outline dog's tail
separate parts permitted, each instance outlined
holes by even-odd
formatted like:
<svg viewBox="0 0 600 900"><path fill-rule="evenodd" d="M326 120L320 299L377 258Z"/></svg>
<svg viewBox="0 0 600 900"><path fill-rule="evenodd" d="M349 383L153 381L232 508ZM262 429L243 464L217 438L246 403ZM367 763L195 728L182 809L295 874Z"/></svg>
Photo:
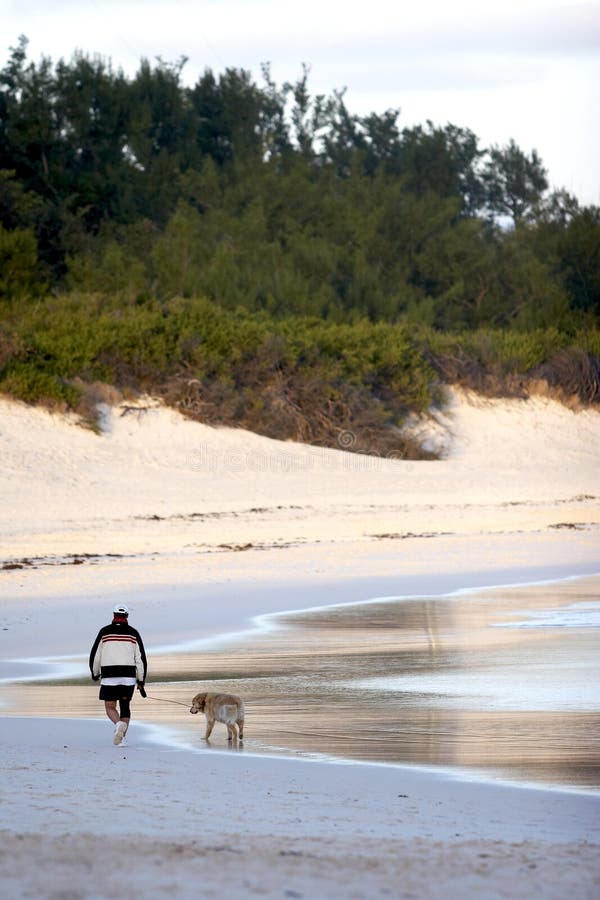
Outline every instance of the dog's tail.
<svg viewBox="0 0 600 900"><path fill-rule="evenodd" d="M245 706L243 701L240 701L239 708L238 722L242 722L242 724L245 720Z"/></svg>

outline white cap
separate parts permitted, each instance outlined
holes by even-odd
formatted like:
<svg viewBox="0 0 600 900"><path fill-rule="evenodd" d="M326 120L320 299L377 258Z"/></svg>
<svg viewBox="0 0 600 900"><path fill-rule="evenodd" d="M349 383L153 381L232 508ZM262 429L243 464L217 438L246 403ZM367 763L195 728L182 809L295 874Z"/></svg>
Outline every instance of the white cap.
<svg viewBox="0 0 600 900"><path fill-rule="evenodd" d="M113 614L127 615L129 614L129 610L127 606L122 604L118 605L116 605L113 610Z"/></svg>

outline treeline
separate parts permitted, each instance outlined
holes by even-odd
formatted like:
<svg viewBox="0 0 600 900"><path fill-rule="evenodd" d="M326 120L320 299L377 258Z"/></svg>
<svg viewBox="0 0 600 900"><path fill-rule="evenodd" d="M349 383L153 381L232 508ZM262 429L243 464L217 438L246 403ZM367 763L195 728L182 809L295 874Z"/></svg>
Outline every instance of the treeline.
<svg viewBox="0 0 600 900"><path fill-rule="evenodd" d="M266 66L260 85L244 70L206 71L191 88L182 83L184 63L144 62L130 79L104 59L77 54L69 62L29 61L23 37L0 72L0 389L31 400L43 397L73 405L90 381L111 380L122 387L149 386L196 412L274 433L279 408L280 435L327 442L355 411L373 409L361 427L380 425L386 440L407 409L426 407L440 379L507 386L506 374L516 375L515 360L522 357L524 379L544 364L557 372L557 352L587 371L579 396L592 403L597 319L600 309L600 209L581 205L564 191L550 191L542 160L513 143L482 149L472 131L454 125L402 127L398 110L358 117L347 108L343 92L311 96L306 68L294 84L275 85ZM327 409L321 429L297 425L303 416L317 418ZM498 336L508 329L521 349L513 353ZM282 426L287 400L302 411ZM195 384L196 399L181 394L186 383ZM243 353L234 341L250 334Z"/></svg>
<svg viewBox="0 0 600 900"><path fill-rule="evenodd" d="M308 314L344 321L360 318L395 320L404 315L439 328L556 324L572 313L600 312L600 210L583 207L564 192L549 193L546 172L535 151L528 155L514 144L482 149L472 131L452 125L400 128L397 110L362 117L351 114L340 91L329 97L310 95L306 70L295 84L274 85L266 68L261 86L244 70L229 69L218 77L208 69L192 88L182 85L182 64L142 62L136 76L129 79L101 58L77 55L69 62L28 62L23 38L0 73L0 220L1 296L8 300L45 287L117 292L126 300L201 295L229 308L264 309L277 314Z"/></svg>

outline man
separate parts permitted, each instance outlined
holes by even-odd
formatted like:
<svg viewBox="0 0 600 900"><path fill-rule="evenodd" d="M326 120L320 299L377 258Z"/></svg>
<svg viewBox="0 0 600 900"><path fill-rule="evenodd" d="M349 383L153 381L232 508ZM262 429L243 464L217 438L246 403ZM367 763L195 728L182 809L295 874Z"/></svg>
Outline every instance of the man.
<svg viewBox="0 0 600 900"><path fill-rule="evenodd" d="M115 726L113 742L116 746L122 744L130 722L130 704L136 685L143 692L147 669L147 662L143 642L139 632L128 624L129 609L124 605L114 606L112 623L100 629L90 652L89 665L93 681L101 680L99 698L104 701L107 716ZM117 700L120 704L117 712Z"/></svg>

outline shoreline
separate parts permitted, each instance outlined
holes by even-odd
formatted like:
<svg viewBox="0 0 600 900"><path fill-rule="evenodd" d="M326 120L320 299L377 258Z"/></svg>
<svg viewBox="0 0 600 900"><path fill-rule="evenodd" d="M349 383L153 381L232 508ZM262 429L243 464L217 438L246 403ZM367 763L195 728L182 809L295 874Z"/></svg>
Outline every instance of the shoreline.
<svg viewBox="0 0 600 900"><path fill-rule="evenodd" d="M279 752L263 752L244 748L233 750L225 746L217 747L208 747L183 740L181 734L171 727L142 721L137 717L134 722L134 732L141 732L140 739L133 744L129 740L126 750L130 754L146 745L154 746L167 753L186 753L203 756L229 758L230 754L240 752L245 760L269 760L276 759L294 763L349 767L358 770L371 768L389 770L409 779L413 774L425 779L429 776L449 782L499 788L584 797L600 801L600 787L590 788L582 786L509 779L466 767L423 765L408 763L346 758L320 753L293 754L284 748ZM50 717L58 726L71 723L78 727L88 726L92 723L100 724L106 733L107 722L99 716L91 718L72 718ZM40 721L38 716L4 716L0 713L0 721L12 722L16 719L24 721ZM600 829L598 835L600 847Z"/></svg>
<svg viewBox="0 0 600 900"><path fill-rule="evenodd" d="M203 649L210 650L242 638L254 638L273 629L277 630L276 620L317 611L390 602L398 602L416 600L438 600L464 596L477 592L560 584L600 576L600 566L595 562L588 562L578 573L564 574L569 568L568 564L556 565L562 574L555 574L549 577L521 578L515 581L503 581L506 569L498 576L498 580L486 572L486 583L480 583L476 578L484 576L484 572L465 575L471 584L437 592L428 591L426 581L422 591L415 590L410 593L377 595L332 602L328 599L315 605L279 608L264 612L247 612L247 627L239 631L220 632L196 639L178 640L163 645L146 645L147 655L167 655ZM81 660L87 661L87 654L60 653L54 656L15 657L0 660L0 671L3 663L44 667L59 665L65 661L71 661L65 672L34 673L5 675L0 676L0 684L20 683L27 681L55 681L89 674L87 665L81 667ZM441 578L461 580L461 575L457 573L453 576L442 574ZM223 626L230 622L231 616L230 611L222 621ZM363 578L354 580L362 585ZM541 576L543 570L535 569ZM293 586L298 589L299 581Z"/></svg>
<svg viewBox="0 0 600 900"><path fill-rule="evenodd" d="M351 608L409 603L416 601L451 603L478 594L481 601L489 593L511 589L526 590L537 587L584 584L588 578L599 577L597 572L579 572L535 581L496 581L487 574L475 578L479 583L436 594L414 593L403 595L373 596L367 599L356 599L311 605L311 596L306 596L307 604L298 608L258 614L250 618L249 629L215 635L191 641L181 641L167 645L149 648L149 658L160 668L160 660L167 656L176 670L178 654L218 651L241 644L250 647L261 638L270 639L287 628L286 619L290 617L302 621L303 617ZM488 771L465 763L430 765L423 763L398 760L381 761L358 755L346 755L289 746L270 746L265 750L244 748L246 758L278 758L321 761L339 765L370 765L427 772L462 781L475 781L481 784L496 784L593 796L598 796L600 785L582 785L515 777L492 769ZM3 717L7 722L19 717L5 707L11 703L18 709L18 686L28 684L33 688L44 683L51 688L54 682L64 689L64 682L73 679L74 689L84 687L84 679L87 674L86 657L53 657L11 661L30 666L50 666L51 670L45 673L16 674L0 679L3 690ZM164 725L152 720L152 705L149 710L144 704L133 715L139 726L155 731L156 741L166 748L186 749L195 752L222 752L215 748L195 747L187 737L191 732L183 722ZM189 687L189 680L155 680L155 692L176 691L178 685ZM35 718L45 722L58 717L51 713L47 715L27 715L22 718ZM102 716L95 715L72 721L102 721ZM160 699L152 696L152 677L148 681L149 700Z"/></svg>

